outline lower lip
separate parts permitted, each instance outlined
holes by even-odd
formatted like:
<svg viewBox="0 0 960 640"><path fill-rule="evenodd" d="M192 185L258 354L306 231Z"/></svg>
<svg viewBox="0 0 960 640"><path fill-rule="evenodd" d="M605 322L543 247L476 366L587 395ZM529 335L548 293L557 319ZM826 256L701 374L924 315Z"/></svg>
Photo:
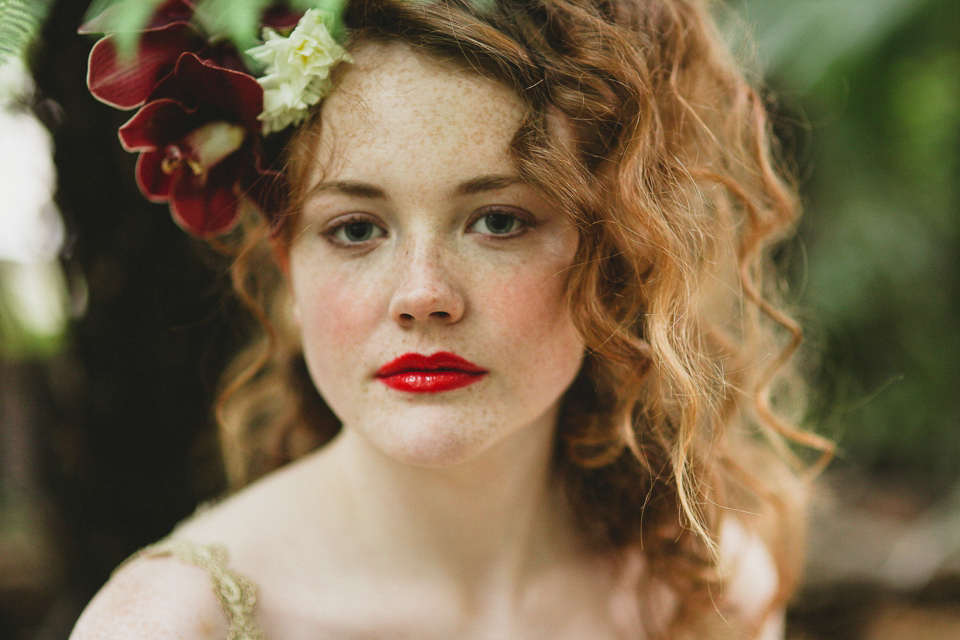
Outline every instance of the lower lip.
<svg viewBox="0 0 960 640"><path fill-rule="evenodd" d="M462 388L479 381L487 372L476 373L451 370L440 370L436 371L409 371L377 378L387 386L395 390L412 393L435 393Z"/></svg>

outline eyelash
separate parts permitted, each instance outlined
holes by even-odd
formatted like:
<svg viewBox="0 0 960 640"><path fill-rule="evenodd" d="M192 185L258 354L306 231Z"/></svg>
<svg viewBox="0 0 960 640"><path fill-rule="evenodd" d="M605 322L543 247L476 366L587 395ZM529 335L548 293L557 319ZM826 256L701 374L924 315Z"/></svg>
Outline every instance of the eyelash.
<svg viewBox="0 0 960 640"><path fill-rule="evenodd" d="M477 214L467 226L467 230L472 230L475 225L491 216L497 215L504 216L508 216L520 224L519 228L506 233L486 233L481 235L489 237L497 241L508 240L519 236L523 234L536 224L536 220L529 214L523 211L514 209L509 209L501 207L488 207L480 210Z"/></svg>
<svg viewBox="0 0 960 640"><path fill-rule="evenodd" d="M329 242L338 247L353 248L367 246L372 240L381 238L387 236L387 231L374 220L367 216L361 215L352 215L345 218L338 219L321 233ZM362 241L352 242L338 237L341 231L345 231L350 224L364 223L370 225L373 229L375 234L379 231L380 235Z"/></svg>
<svg viewBox="0 0 960 640"><path fill-rule="evenodd" d="M528 213L518 210L499 207L488 207L477 212L467 226L468 231L480 234L498 241L502 241L518 237L523 234L536 224L536 220ZM356 213L345 218L340 218L323 230L322 235L332 244L339 247L350 248L364 247L374 240L387 236L388 232L373 219L368 216ZM519 227L505 233L485 233L474 230L475 226L483 220L487 220L490 216L506 216L519 223ZM352 241L339 237L350 225L358 223L366 224L373 228L372 237L358 241Z"/></svg>

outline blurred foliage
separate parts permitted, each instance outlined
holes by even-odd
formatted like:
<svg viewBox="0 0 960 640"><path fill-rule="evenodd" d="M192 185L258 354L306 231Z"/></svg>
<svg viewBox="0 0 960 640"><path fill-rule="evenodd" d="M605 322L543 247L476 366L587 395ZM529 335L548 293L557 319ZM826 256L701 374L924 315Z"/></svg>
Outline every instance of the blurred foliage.
<svg viewBox="0 0 960 640"><path fill-rule="evenodd" d="M943 486L960 477L960 251L960 4L953 0L877 0L870 2L798 2L794 0L751 0L746 19L754 18L761 59L792 123L782 127L800 165L807 211L802 233L807 251L804 292L814 339L823 350L817 383L821 398L817 419L839 442L842 458L877 474L892 473Z"/></svg>
<svg viewBox="0 0 960 640"><path fill-rule="evenodd" d="M34 40L50 10L54 0L0 0L0 66L9 58L23 57L28 47Z"/></svg>
<svg viewBox="0 0 960 640"><path fill-rule="evenodd" d="M196 0L195 19L213 39L225 38L233 41L241 52L260 43L260 16L273 5L277 4L277 0ZM93 26L91 30L115 33L120 53L131 54L137 42L138 33L147 22L157 6L163 4L164 0L96 0L91 5L84 19ZM328 26L335 36L344 30L340 18L345 0L288 0L287 5L296 10L318 9L328 17Z"/></svg>
<svg viewBox="0 0 960 640"><path fill-rule="evenodd" d="M22 358L52 356L60 352L64 345L64 329L67 319L64 277L58 263L52 262L27 265L0 260L0 359L13 360Z"/></svg>

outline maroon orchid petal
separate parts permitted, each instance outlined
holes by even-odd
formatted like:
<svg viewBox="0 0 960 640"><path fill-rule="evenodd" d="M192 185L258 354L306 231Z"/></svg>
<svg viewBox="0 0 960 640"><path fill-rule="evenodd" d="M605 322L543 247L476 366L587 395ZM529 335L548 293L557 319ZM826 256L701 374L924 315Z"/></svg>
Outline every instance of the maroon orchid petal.
<svg viewBox="0 0 960 640"><path fill-rule="evenodd" d="M226 194L233 194L231 202L238 198L234 191L245 164L249 164L249 145L247 132L242 126L222 121L212 121L197 127L180 137L166 143L150 135L149 125L130 129L143 140L129 136L131 142L141 142L144 150L137 163L137 183L142 193L152 201L159 202L171 200L171 210L180 225L201 237L222 232L230 224L223 218L229 218L232 210L225 201ZM165 110L158 107L171 107L167 111L175 117L182 117L184 113L175 102L150 103L140 111L146 113L152 110L161 115Z"/></svg>
<svg viewBox="0 0 960 640"><path fill-rule="evenodd" d="M240 197L237 188L237 177L245 160L242 154L237 153L229 157L208 172L204 180L200 181L187 170L180 171L174 179L170 200L171 212L176 222L187 231L201 238L213 237L230 230L237 223Z"/></svg>
<svg viewBox="0 0 960 640"><path fill-rule="evenodd" d="M278 31L282 31L295 28L303 15L303 12L290 10L290 8L282 4L274 4L265 11L260 21L263 26L268 27Z"/></svg>
<svg viewBox="0 0 960 640"><path fill-rule="evenodd" d="M232 120L256 132L262 128L257 116L263 111L263 90L254 78L249 74L224 68L208 60L204 60L192 53L184 53L178 60L174 72L158 86L151 98L172 98L190 108L198 108L203 105L204 110L213 109L219 117Z"/></svg>
<svg viewBox="0 0 960 640"><path fill-rule="evenodd" d="M194 111L171 99L151 101L145 105L126 123L119 130L119 136L122 144L127 151L155 150L184 135L197 125Z"/></svg>
<svg viewBox="0 0 960 640"><path fill-rule="evenodd" d="M144 103L161 80L172 72L179 57L185 51L200 52L206 45L200 36L191 26L177 23L163 29L141 34L135 59L125 60L118 54L112 35L98 41L90 51L87 79L88 86L92 94L105 103L120 109L132 109Z"/></svg>
<svg viewBox="0 0 960 640"><path fill-rule="evenodd" d="M219 42L213 43L205 50L201 53L200 58L208 61L219 67L248 75L252 75L243 57L232 42L225 40Z"/></svg>
<svg viewBox="0 0 960 640"><path fill-rule="evenodd" d="M158 7L153 16L146 26L146 30L158 29L177 22L189 22L193 17L195 8L194 3L190 0L169 0Z"/></svg>
<svg viewBox="0 0 960 640"><path fill-rule="evenodd" d="M163 171L164 151L147 151L140 154L137 162L136 173L138 187L143 195L153 202L166 202L169 198L174 175Z"/></svg>

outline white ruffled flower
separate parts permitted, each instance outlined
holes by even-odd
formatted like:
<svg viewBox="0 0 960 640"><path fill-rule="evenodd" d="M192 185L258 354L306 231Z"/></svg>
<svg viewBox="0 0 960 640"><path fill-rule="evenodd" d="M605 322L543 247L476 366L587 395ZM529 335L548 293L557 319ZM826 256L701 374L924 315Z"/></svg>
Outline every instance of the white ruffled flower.
<svg viewBox="0 0 960 640"><path fill-rule="evenodd" d="M286 38L268 27L263 30L264 43L247 51L253 58L266 65L266 74L256 80L264 89L264 110L258 117L263 123L263 134L268 134L282 130L305 119L310 107L318 103L330 88L329 74L332 66L341 60L350 60L344 49L334 40L326 26L319 11L310 8L302 17L293 31Z"/></svg>

